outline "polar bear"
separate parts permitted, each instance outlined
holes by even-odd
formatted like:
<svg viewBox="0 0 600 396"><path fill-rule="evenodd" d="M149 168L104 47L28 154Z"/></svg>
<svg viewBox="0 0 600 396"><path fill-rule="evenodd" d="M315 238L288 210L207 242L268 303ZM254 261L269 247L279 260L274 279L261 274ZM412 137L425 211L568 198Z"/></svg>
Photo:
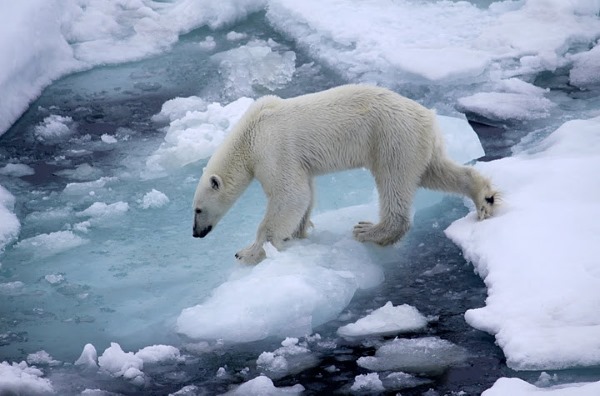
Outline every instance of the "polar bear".
<svg viewBox="0 0 600 396"><path fill-rule="evenodd" d="M254 243L236 253L235 257L245 263L254 264L265 258L264 243L269 241L279 250L289 238L305 238L311 225L310 216L313 205L314 176L326 173L361 167L368 168L374 177L379 196L379 224L361 221L354 227L353 234L357 241L388 245L400 240L410 227L410 209L417 188L422 187L456 193L469 197L475 204L479 220L491 216L497 204L497 193L491 186L490 182L473 168L455 163L446 154L442 137L437 129L435 113L416 102L384 88L364 85L346 85L320 92L287 99L269 96L257 100L246 112L208 162L196 189L193 206L194 212L193 236L203 238L213 229L254 178L260 182L268 199L266 213L258 229Z"/></svg>

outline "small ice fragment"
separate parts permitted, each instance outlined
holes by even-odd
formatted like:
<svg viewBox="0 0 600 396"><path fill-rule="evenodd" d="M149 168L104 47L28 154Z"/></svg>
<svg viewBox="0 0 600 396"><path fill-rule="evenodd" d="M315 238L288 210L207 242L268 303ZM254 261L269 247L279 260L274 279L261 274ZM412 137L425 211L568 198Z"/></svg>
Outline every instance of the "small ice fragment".
<svg viewBox="0 0 600 396"><path fill-rule="evenodd" d="M28 355L26 360L28 364L33 365L48 365L52 366L60 364L60 361L56 360L49 354L43 350Z"/></svg>
<svg viewBox="0 0 600 396"><path fill-rule="evenodd" d="M427 326L427 320L416 308L406 304L395 306L389 301L384 306L353 323L343 326L338 329L338 334L344 337L358 337L370 335L382 335L416 331L420 330Z"/></svg>
<svg viewBox="0 0 600 396"><path fill-rule="evenodd" d="M232 395L248 396L249 395L294 395L301 394L305 389L302 385L298 384L291 387L282 387L278 388L274 386L273 381L269 378L265 376L260 376L246 382L227 394Z"/></svg>
<svg viewBox="0 0 600 396"><path fill-rule="evenodd" d="M106 349L102 355L98 359L98 363L100 368L115 377L122 377L128 380L135 385L143 385L145 380L144 375L142 371L144 362L142 359L131 352L124 352L118 343L112 342L110 347Z"/></svg>
<svg viewBox="0 0 600 396"><path fill-rule="evenodd" d="M181 357L179 349L175 347L166 345L152 345L139 350L135 355L136 357L141 359L145 364L156 363L171 361L177 361L181 359Z"/></svg>
<svg viewBox="0 0 600 396"><path fill-rule="evenodd" d="M234 31L230 31L226 36L226 39L230 41L236 41L241 40L247 37L247 34L243 33L239 33Z"/></svg>
<svg viewBox="0 0 600 396"><path fill-rule="evenodd" d="M102 134L104 135L101 135L101 140L105 143L109 144L113 144L117 143L117 139L114 136L106 134Z"/></svg>
<svg viewBox="0 0 600 396"><path fill-rule="evenodd" d="M207 36L204 40L199 43L199 45L201 49L209 51L214 49L216 47L216 43L213 36Z"/></svg>
<svg viewBox="0 0 600 396"><path fill-rule="evenodd" d="M34 175L35 173L34 169L27 165L21 164L9 163L0 169L0 174L2 175L14 177L18 177Z"/></svg>
<svg viewBox="0 0 600 396"><path fill-rule="evenodd" d="M350 389L355 392L381 392L385 390L384 386L377 373L371 373L367 374L363 374L356 376L353 384Z"/></svg>
<svg viewBox="0 0 600 396"><path fill-rule="evenodd" d="M141 206L144 209L155 208L159 208L169 203L169 198L163 193L153 188L150 192L146 193L142 199Z"/></svg>
<svg viewBox="0 0 600 396"><path fill-rule="evenodd" d="M98 368L97 359L97 352L94 346L89 343L85 345L80 357L73 363L77 366L82 366L85 368Z"/></svg>
<svg viewBox="0 0 600 396"><path fill-rule="evenodd" d="M448 341L435 337L426 337L415 339L395 339L386 343L376 350L375 356L362 357L357 360L357 364L361 367L371 370L378 371L384 371L399 370L407 372L428 373L434 374L443 372L450 366L455 365L464 361L466 357L466 353L464 349Z"/></svg>

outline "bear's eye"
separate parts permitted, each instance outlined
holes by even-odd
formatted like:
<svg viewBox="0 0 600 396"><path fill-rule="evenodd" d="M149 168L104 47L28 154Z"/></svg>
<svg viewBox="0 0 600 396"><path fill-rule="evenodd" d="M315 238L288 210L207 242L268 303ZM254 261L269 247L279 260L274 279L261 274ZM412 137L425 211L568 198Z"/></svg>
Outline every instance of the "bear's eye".
<svg viewBox="0 0 600 396"><path fill-rule="evenodd" d="M197 214L201 214L202 212L202 210L200 209L195 209L195 213Z"/></svg>

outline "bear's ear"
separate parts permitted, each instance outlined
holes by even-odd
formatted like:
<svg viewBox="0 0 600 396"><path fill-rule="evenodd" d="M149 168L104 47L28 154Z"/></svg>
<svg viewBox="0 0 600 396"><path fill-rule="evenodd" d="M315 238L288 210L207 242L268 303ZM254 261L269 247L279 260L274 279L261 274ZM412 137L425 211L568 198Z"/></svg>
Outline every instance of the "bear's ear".
<svg viewBox="0 0 600 396"><path fill-rule="evenodd" d="M213 190L217 191L221 188L222 184L222 182L221 178L217 175L212 175L210 178L210 184Z"/></svg>

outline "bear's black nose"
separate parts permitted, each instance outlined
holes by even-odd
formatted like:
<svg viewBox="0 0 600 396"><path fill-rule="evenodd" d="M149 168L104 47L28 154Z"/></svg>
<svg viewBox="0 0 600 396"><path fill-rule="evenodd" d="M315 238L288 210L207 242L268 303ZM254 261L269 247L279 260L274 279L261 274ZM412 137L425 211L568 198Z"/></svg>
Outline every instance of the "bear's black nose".
<svg viewBox="0 0 600 396"><path fill-rule="evenodd" d="M212 226L208 225L210 226L208 226L199 232L198 233L196 229L194 226L193 233L193 237L198 238L202 238L206 236L212 229Z"/></svg>

